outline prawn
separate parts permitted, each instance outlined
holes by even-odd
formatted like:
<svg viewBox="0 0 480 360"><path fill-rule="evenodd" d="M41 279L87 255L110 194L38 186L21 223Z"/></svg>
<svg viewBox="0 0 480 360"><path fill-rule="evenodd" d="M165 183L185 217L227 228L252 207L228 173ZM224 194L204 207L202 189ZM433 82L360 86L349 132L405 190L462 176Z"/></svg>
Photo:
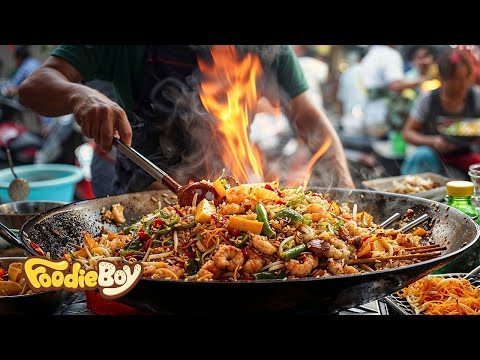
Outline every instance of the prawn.
<svg viewBox="0 0 480 360"><path fill-rule="evenodd" d="M256 234L252 236L252 243L253 247L261 253L268 255L270 255L274 254L277 250L277 248L269 241L268 241L266 236L262 236Z"/></svg>
<svg viewBox="0 0 480 360"><path fill-rule="evenodd" d="M264 264L264 260L261 257L256 251L249 248L248 247L247 252L248 257L243 267L243 271L246 273L251 275L258 272L262 269Z"/></svg>
<svg viewBox="0 0 480 360"><path fill-rule="evenodd" d="M218 250L213 257L213 261L216 267L220 269L226 268L230 271L234 271L238 266L242 266L244 262L244 256L241 250L233 246L229 245L221 245Z"/></svg>
<svg viewBox="0 0 480 360"><path fill-rule="evenodd" d="M200 278L209 278L218 279L221 275L221 269L215 266L213 260L208 260L201 268L197 274L199 279Z"/></svg>
<svg viewBox="0 0 480 360"><path fill-rule="evenodd" d="M313 255L314 254L308 253L303 253L296 259L292 259L287 262L286 265L287 272L294 276L299 277L304 277L308 275L318 264L318 258Z"/></svg>

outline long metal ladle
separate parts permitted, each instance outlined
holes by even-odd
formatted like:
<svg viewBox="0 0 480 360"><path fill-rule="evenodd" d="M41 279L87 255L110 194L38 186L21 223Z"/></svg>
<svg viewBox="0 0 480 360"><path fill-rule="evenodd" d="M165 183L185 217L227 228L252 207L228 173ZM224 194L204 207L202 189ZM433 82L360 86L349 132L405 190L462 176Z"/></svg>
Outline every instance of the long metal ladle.
<svg viewBox="0 0 480 360"><path fill-rule="evenodd" d="M144 156L134 149L124 143L118 138L114 137L113 141L113 145L132 161L156 179L160 181L169 188L172 192L176 194L178 198L178 202L180 206L191 206L195 194L197 194L197 204L203 199L214 200L215 205L216 204L220 203L222 199L218 194L213 186L202 182L195 182L182 186L175 181L174 179Z"/></svg>
<svg viewBox="0 0 480 360"><path fill-rule="evenodd" d="M9 197L13 201L21 201L26 200L30 192L30 187L28 181L22 178L19 178L15 173L11 154L10 150L7 146L6 151L9 166L11 171L14 176L14 178L9 185L8 190Z"/></svg>

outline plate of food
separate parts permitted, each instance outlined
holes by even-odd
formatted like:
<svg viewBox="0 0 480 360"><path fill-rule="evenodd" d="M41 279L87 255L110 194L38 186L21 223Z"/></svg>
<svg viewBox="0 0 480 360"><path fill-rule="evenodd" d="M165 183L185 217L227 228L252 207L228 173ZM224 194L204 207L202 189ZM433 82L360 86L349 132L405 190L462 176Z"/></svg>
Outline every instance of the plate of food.
<svg viewBox="0 0 480 360"><path fill-rule="evenodd" d="M386 297L386 301L399 313L403 315L480 315L480 279L477 275L464 279L465 273L451 273L449 274L429 275L420 279L413 283Z"/></svg>
<svg viewBox="0 0 480 360"><path fill-rule="evenodd" d="M447 117L440 117L438 124L437 129L440 134L449 140L460 145L467 145L476 142L480 142L480 118L469 118Z"/></svg>
<svg viewBox="0 0 480 360"><path fill-rule="evenodd" d="M445 195L447 181L455 180L430 172L416 174L397 176L362 181L362 185L369 189L399 194L411 195L437 201L442 201Z"/></svg>

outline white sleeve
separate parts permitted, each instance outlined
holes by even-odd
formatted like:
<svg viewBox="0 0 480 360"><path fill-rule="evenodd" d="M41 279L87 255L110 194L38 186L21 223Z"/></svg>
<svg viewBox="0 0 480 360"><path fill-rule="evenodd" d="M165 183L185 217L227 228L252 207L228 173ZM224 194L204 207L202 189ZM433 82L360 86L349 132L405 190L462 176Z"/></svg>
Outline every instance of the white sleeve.
<svg viewBox="0 0 480 360"><path fill-rule="evenodd" d="M402 58L400 54L401 53L393 52L389 55L389 59L386 59L385 64L384 79L386 83L391 83L391 82L404 79L405 75L403 66L404 66Z"/></svg>

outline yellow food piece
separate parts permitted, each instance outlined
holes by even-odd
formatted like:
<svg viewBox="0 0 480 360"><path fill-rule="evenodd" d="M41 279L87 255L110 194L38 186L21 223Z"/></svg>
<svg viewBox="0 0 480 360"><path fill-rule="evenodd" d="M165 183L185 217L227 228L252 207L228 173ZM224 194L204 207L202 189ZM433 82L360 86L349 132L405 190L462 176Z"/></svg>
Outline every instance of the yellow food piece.
<svg viewBox="0 0 480 360"><path fill-rule="evenodd" d="M215 189L219 196L223 197L226 196L226 191L223 185L220 180L215 180L213 183L213 185Z"/></svg>
<svg viewBox="0 0 480 360"><path fill-rule="evenodd" d="M260 234L262 230L263 226L263 222L261 222L254 220L250 220L245 218L241 218L237 216L231 216L229 219L228 228L238 230L244 232L250 232L256 234Z"/></svg>
<svg viewBox="0 0 480 360"><path fill-rule="evenodd" d="M194 217L197 222L202 223L206 223L210 221L213 214L216 214L216 209L212 202L210 202L206 199L203 199L197 206Z"/></svg>
<svg viewBox="0 0 480 360"><path fill-rule="evenodd" d="M115 222L115 223L120 224L125 222L126 220L123 213L124 209L125 208L121 205L119 204L115 204L113 205L112 206L112 215Z"/></svg>
<svg viewBox="0 0 480 360"><path fill-rule="evenodd" d="M21 293L22 292L22 288L17 282L9 281L0 281L0 296L6 296L17 295Z"/></svg>

